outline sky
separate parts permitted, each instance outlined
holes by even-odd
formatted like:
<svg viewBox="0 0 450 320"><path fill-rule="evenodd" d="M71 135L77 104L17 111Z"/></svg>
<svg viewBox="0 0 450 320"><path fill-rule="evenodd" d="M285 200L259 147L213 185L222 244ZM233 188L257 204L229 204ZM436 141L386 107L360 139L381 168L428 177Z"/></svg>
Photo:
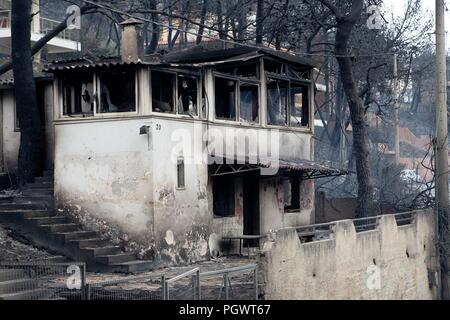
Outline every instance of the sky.
<svg viewBox="0 0 450 320"><path fill-rule="evenodd" d="M405 7L407 0L385 0L385 9L390 11L392 10L400 15L404 13ZM450 37L448 36L450 29L450 0L444 0L447 6L448 10L446 14L446 20L447 42L447 47L450 51ZM432 13L433 17L434 17L435 8L435 4L436 0L422 0L424 9Z"/></svg>

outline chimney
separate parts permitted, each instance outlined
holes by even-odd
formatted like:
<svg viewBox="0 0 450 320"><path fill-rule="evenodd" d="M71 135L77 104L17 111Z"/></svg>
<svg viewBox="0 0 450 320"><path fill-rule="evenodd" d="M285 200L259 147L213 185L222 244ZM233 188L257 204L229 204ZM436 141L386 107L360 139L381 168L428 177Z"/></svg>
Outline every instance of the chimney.
<svg viewBox="0 0 450 320"><path fill-rule="evenodd" d="M137 19L131 18L121 23L122 29L121 41L120 43L121 57L122 61L127 62L136 62L142 59L143 51L143 46L142 35L140 27L143 23L143 22Z"/></svg>

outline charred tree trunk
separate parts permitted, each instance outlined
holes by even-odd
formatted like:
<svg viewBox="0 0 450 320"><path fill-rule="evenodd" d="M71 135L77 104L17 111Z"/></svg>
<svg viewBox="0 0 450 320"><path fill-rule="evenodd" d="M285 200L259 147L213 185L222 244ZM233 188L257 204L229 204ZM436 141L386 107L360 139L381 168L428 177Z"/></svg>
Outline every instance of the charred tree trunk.
<svg viewBox="0 0 450 320"><path fill-rule="evenodd" d="M157 49L159 40L159 33L160 35L158 22L158 16L155 12L151 14L151 20L156 23L152 23L152 31L150 43L148 48L147 49L149 53L153 53ZM157 1L153 0L150 3L150 8L151 10L155 10L157 9L156 2Z"/></svg>
<svg viewBox="0 0 450 320"><path fill-rule="evenodd" d="M238 19L238 33L237 37L239 41L243 41L245 38L246 27L247 21L247 17L246 10L242 10L239 12Z"/></svg>
<svg viewBox="0 0 450 320"><path fill-rule="evenodd" d="M348 45L353 28L361 16L363 5L363 0L354 0L352 6L352 10L350 14L343 16L337 15L337 27L335 43L335 53L337 61L339 65L341 79L343 87L349 106L353 131L353 152L355 161L358 184L358 200L357 217L364 217L368 215L369 211L369 207L372 201L372 187L370 181L369 142L363 102L359 94L353 74L352 58L348 55Z"/></svg>
<svg viewBox="0 0 450 320"><path fill-rule="evenodd" d="M201 13L200 24L201 24L199 28L198 35L196 39L196 43L197 45L201 43L203 34L204 32L204 26L206 17L207 9L207 0L203 0Z"/></svg>
<svg viewBox="0 0 450 320"><path fill-rule="evenodd" d="M219 38L224 40L226 37L224 31L223 19L222 6L222 1L220 0L218 0L217 3L216 9L217 21L218 28Z"/></svg>
<svg viewBox="0 0 450 320"><path fill-rule="evenodd" d="M43 148L43 136L42 127L36 95L35 83L33 73L31 42L31 26L30 22L31 0L12 1L12 19L11 23L12 41L12 58L15 87L15 95L17 112L21 134L18 164L18 182L20 186L32 181L42 168Z"/></svg>
<svg viewBox="0 0 450 320"><path fill-rule="evenodd" d="M264 1L262 0L257 0L257 4L256 21L256 44L262 44L263 40L263 29L264 9Z"/></svg>

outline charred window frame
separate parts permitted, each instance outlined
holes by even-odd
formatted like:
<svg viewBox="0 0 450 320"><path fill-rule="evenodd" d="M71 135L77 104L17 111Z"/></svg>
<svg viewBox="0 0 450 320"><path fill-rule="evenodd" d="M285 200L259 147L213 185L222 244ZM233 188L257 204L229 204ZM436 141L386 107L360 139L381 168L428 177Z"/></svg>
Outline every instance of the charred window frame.
<svg viewBox="0 0 450 320"><path fill-rule="evenodd" d="M267 80L267 121L268 125L275 126L282 126L286 127L289 126L288 109L289 93L289 81L285 79L281 79L273 76L269 76Z"/></svg>
<svg viewBox="0 0 450 320"><path fill-rule="evenodd" d="M79 73L67 75L62 75L60 78L59 84L61 92L62 106L62 116L75 117L80 116L82 117L94 115L95 97L95 75L92 71L88 73Z"/></svg>
<svg viewBox="0 0 450 320"><path fill-rule="evenodd" d="M178 73L177 76L177 96L178 114L190 115L190 116L198 117L200 90L199 91L200 80L197 76L182 74Z"/></svg>
<svg viewBox="0 0 450 320"><path fill-rule="evenodd" d="M251 125L260 125L260 85L261 87L260 76L259 63L250 63L234 66L225 66L216 68L214 73L215 117L216 120L234 121Z"/></svg>
<svg viewBox="0 0 450 320"><path fill-rule="evenodd" d="M215 72L225 75L242 78L242 79L259 80L260 78L259 62L248 62L246 63L241 63L237 65L229 65L219 66L215 68Z"/></svg>
<svg viewBox="0 0 450 320"><path fill-rule="evenodd" d="M239 87L238 79L229 77L216 75L214 83L215 89L214 96L215 94L215 118L219 120L223 120L236 121L238 112L238 85Z"/></svg>
<svg viewBox="0 0 450 320"><path fill-rule="evenodd" d="M280 63L276 63L270 59L268 60L264 59L264 63L267 91L267 124L271 126L286 127L302 129L310 129L311 99L311 89L310 72L306 70L300 71L286 64ZM275 73L271 71L279 71Z"/></svg>
<svg viewBox="0 0 450 320"><path fill-rule="evenodd" d="M235 180L233 175L224 175L222 176L214 176L212 181L213 187L213 211L215 216L220 218L227 217L235 217Z"/></svg>
<svg viewBox="0 0 450 320"><path fill-rule="evenodd" d="M179 72L175 70L150 69L151 77L152 112L159 113L183 115L195 118L199 117L199 109L201 105L203 115L204 103L203 90L201 90L202 80L200 76L196 73L183 72Z"/></svg>
<svg viewBox="0 0 450 320"><path fill-rule="evenodd" d="M287 68L285 64L281 62L269 58L265 58L264 61L264 68L265 72L271 73L275 74L286 75L286 68Z"/></svg>
<svg viewBox="0 0 450 320"><path fill-rule="evenodd" d="M117 69L110 69L98 72L99 100L97 113L103 114L108 113L137 113L137 89L138 87L136 70L129 68L119 68Z"/></svg>
<svg viewBox="0 0 450 320"><path fill-rule="evenodd" d="M295 82L291 81L290 86L290 127L309 128L309 110L310 98L309 100L310 92L310 88L307 84L303 84L299 82Z"/></svg>
<svg viewBox="0 0 450 320"><path fill-rule="evenodd" d="M260 88L259 83L252 82L246 81L240 81L239 90L239 118L241 123L258 124L260 123L260 107L259 94Z"/></svg>
<svg viewBox="0 0 450 320"><path fill-rule="evenodd" d="M157 70L151 70L151 85L152 107L152 112L168 113L175 114L176 112L175 107L176 87L176 73L169 72Z"/></svg>
<svg viewBox="0 0 450 320"><path fill-rule="evenodd" d="M298 175L290 175L288 176L283 176L282 181L284 193L284 213L299 212L300 210L300 190L301 180Z"/></svg>

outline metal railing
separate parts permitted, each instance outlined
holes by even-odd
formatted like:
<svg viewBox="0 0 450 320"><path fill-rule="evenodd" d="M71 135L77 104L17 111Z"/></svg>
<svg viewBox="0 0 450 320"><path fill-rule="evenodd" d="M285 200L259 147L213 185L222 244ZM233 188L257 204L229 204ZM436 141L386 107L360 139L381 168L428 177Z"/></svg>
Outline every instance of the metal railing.
<svg viewBox="0 0 450 320"><path fill-rule="evenodd" d="M295 228L301 241L303 242L307 242L323 240L330 239L334 229L335 223L325 223L321 224L318 224L306 226L297 227Z"/></svg>
<svg viewBox="0 0 450 320"><path fill-rule="evenodd" d="M402 226L409 225L414 223L417 216L417 212L413 211L414 212L408 212L396 214L395 217L397 224L397 226Z"/></svg>
<svg viewBox="0 0 450 320"><path fill-rule="evenodd" d="M62 22L47 18L39 17L39 30L36 30L34 22L31 23L31 27L32 31L41 34L46 34L52 30ZM73 30L65 29L56 36L56 38L79 42L79 30ZM0 29L11 29L11 10L0 10Z"/></svg>
<svg viewBox="0 0 450 320"><path fill-rule="evenodd" d="M53 19L43 18L41 16L40 21L40 34L46 34L48 33L57 27L61 22L62 21L51 20ZM57 35L57 38L73 41L79 41L79 32L80 31L76 30L65 29Z"/></svg>
<svg viewBox="0 0 450 320"><path fill-rule="evenodd" d="M256 264L246 265L248 266L237 267L214 271L200 273L200 285L202 292L202 299L205 300L259 300L258 277L258 268Z"/></svg>
<svg viewBox="0 0 450 320"><path fill-rule="evenodd" d="M11 27L11 11L5 10L1 10L0 13L0 29L10 29Z"/></svg>
<svg viewBox="0 0 450 320"><path fill-rule="evenodd" d="M161 278L158 278L154 276L145 275L139 276L128 277L124 279L102 281L86 284L86 299L89 300L159 300L163 299L162 284Z"/></svg>
<svg viewBox="0 0 450 320"><path fill-rule="evenodd" d="M58 263L34 262L32 263L0 263L0 300L227 300L231 299L240 300L249 300L258 299L259 290L258 283L258 268L256 264L200 273L200 269L196 268L170 278L152 275L128 276L120 279L92 282L87 282L85 263Z"/></svg>
<svg viewBox="0 0 450 320"><path fill-rule="evenodd" d="M318 224L291 228L284 228L284 230L296 230L299 237L302 243L309 242L331 239L335 229L337 222L333 222L329 223ZM371 217L361 218L352 220L354 226L357 233L375 230L378 226L379 221L382 216L373 216ZM398 226L404 226L408 225L413 224L417 215L417 211L413 211L409 212L399 213L393 215L395 219Z"/></svg>
<svg viewBox="0 0 450 320"><path fill-rule="evenodd" d="M84 263L73 262L69 263L58 263L35 262L31 263L0 263L0 300L83 300L85 297L86 267Z"/></svg>
<svg viewBox="0 0 450 320"><path fill-rule="evenodd" d="M169 279L166 279L165 275L162 280L163 286L163 296L164 300L201 300L200 275L200 269L196 268Z"/></svg>
<svg viewBox="0 0 450 320"><path fill-rule="evenodd" d="M380 217L381 216L376 216L372 217L369 217L357 219L354 219L353 222L355 229L357 233L362 232L375 230L377 228Z"/></svg>

